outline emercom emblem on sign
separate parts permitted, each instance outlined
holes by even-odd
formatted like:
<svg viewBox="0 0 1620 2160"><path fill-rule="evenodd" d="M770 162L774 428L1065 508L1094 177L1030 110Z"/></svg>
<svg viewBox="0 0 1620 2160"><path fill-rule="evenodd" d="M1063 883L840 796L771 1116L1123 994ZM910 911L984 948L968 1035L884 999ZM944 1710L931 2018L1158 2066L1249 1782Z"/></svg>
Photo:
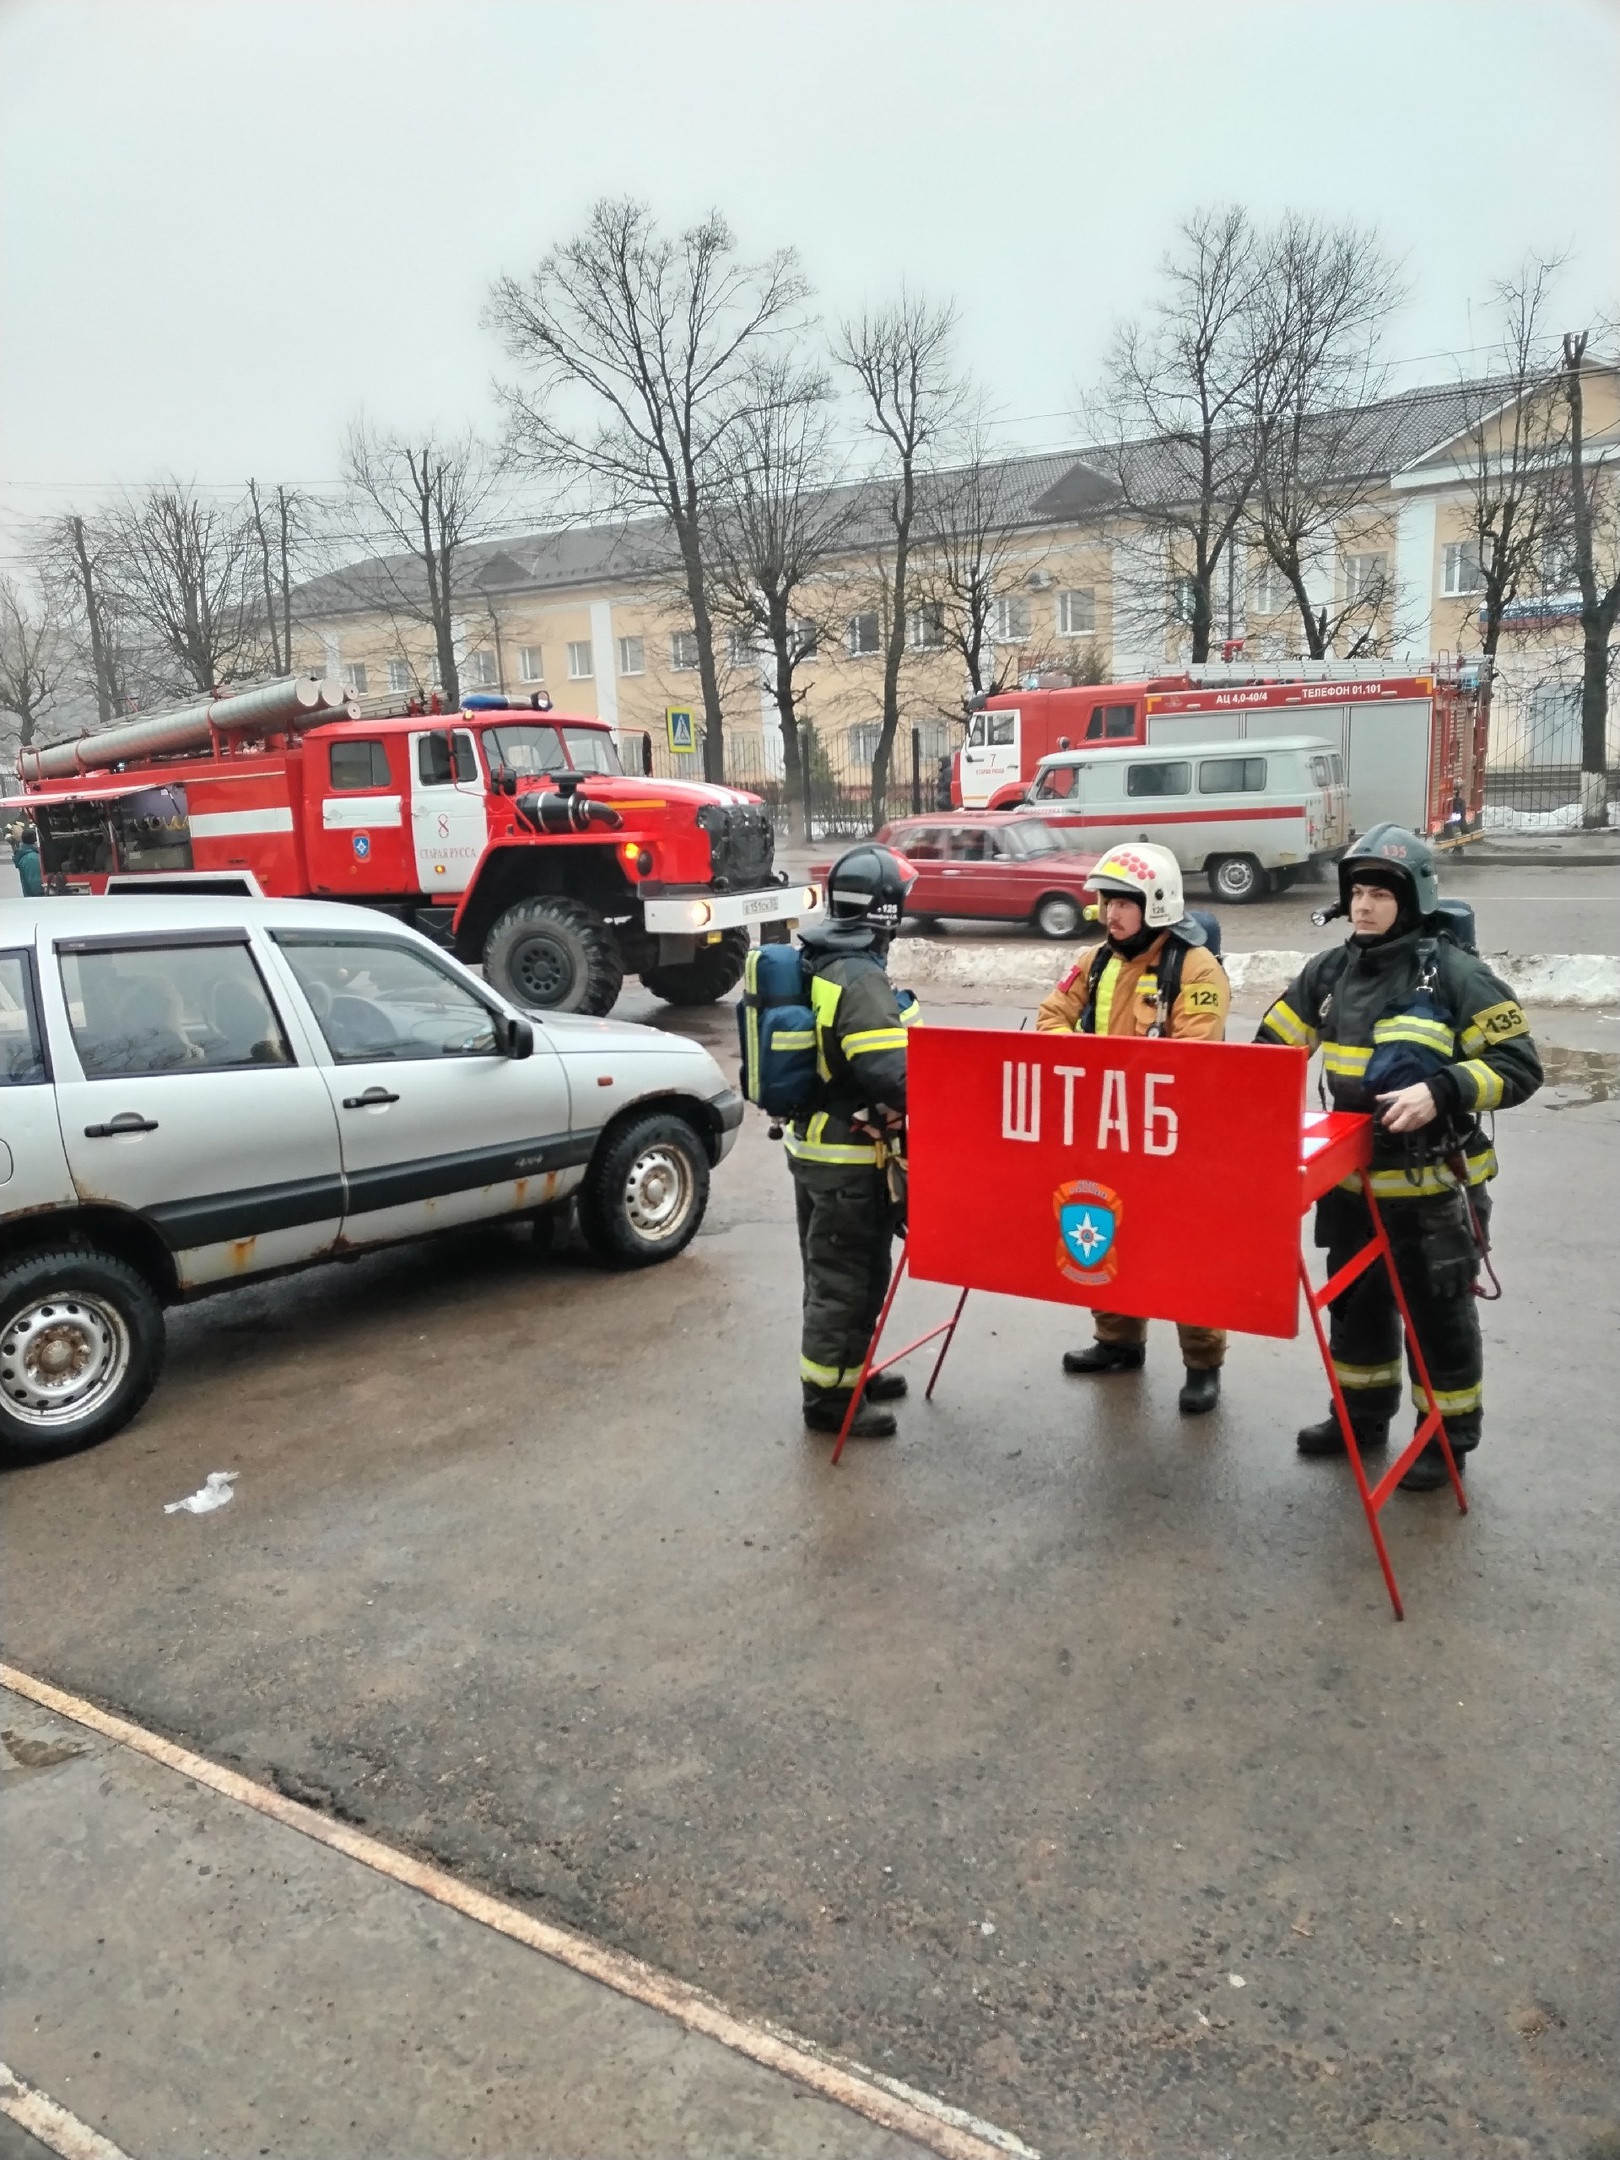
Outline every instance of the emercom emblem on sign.
<svg viewBox="0 0 1620 2160"><path fill-rule="evenodd" d="M1086 1288L1098 1288L1113 1279L1118 1270L1117 1237L1124 1210L1120 1196L1108 1186L1082 1178L1059 1185L1052 1199L1060 1233L1056 1256L1059 1271L1067 1280Z"/></svg>

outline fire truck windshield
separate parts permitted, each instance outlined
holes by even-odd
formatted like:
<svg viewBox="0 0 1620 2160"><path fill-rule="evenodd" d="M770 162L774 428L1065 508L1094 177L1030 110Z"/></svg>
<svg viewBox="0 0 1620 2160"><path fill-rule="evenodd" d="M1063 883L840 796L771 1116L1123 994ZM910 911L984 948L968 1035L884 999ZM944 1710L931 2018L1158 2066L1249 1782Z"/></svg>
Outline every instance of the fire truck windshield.
<svg viewBox="0 0 1620 2160"><path fill-rule="evenodd" d="M486 758L493 774L506 770L521 778L574 770L590 773L618 774L621 770L611 735L605 730L535 724L487 726L483 731Z"/></svg>

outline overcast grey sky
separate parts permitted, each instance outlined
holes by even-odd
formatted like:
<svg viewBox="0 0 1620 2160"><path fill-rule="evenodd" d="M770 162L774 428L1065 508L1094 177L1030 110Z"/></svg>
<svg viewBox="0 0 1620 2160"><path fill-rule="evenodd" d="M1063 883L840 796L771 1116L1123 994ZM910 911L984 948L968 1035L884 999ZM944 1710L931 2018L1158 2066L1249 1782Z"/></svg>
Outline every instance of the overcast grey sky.
<svg viewBox="0 0 1620 2160"><path fill-rule="evenodd" d="M381 421L488 424L499 354L478 318L492 276L526 268L604 192L644 195L672 223L719 205L750 249L795 243L830 315L910 282L962 302L964 351L1005 410L1008 447L1073 441L1076 390L1095 372L1113 319L1142 306L1178 215L1216 198L1372 221L1406 263L1413 294L1389 342L1405 380L1450 378L1448 354L1482 339L1479 297L1530 248L1570 250L1563 309L1572 324L1620 304L1620 11L1600 0L1136 0L820 4L530 0L8 0L0 14L0 553L13 554L21 515L169 472L206 483L335 480L343 424L361 406Z"/></svg>

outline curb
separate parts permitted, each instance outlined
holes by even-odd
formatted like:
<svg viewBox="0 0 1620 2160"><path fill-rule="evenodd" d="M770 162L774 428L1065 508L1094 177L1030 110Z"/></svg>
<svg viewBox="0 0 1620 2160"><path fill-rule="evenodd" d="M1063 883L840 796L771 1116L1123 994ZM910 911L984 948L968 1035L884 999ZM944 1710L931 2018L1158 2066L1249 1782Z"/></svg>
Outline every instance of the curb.
<svg viewBox="0 0 1620 2160"><path fill-rule="evenodd" d="M988 947L909 937L896 946L890 961L895 978L911 985L928 984L1045 995L1072 965L1095 949L1095 944ZM1488 953L1481 956L1526 1005L1593 1009L1620 1005L1620 955ZM1305 951L1263 950L1230 952L1222 956L1233 991L1275 994L1282 991L1313 955Z"/></svg>

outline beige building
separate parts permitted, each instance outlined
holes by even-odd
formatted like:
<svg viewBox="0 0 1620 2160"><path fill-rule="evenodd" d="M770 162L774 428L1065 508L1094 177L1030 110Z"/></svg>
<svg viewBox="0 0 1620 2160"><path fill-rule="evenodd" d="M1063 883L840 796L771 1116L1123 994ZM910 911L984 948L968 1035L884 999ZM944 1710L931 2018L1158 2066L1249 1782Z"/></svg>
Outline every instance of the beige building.
<svg viewBox="0 0 1620 2160"><path fill-rule="evenodd" d="M462 691L548 694L556 710L605 718L623 737L650 735L660 770L696 770L696 761L669 755L665 710L688 707L703 725L695 640L661 528L634 524L558 531L468 545L462 554L454 631ZM1175 550L1126 513L1106 455L1083 450L1007 460L997 475L1004 507L994 548L996 588L984 674L1008 685L1039 676L1126 680L1179 668L1189 648L1178 604ZM1305 573L1309 598L1337 627L1335 658L1464 659L1480 650L1480 582L1469 530L1470 445L1488 385L1415 389L1372 409L1357 426L1370 481ZM857 506L850 548L803 597L803 614L818 625L818 651L801 668L802 711L823 750L849 772L870 763L880 716L886 616L869 549L881 530L874 502ZM295 662L381 702L430 689L437 677L432 635L411 604L415 566L407 559L361 562L303 587ZM1578 743L1579 634L1565 563L1548 562L1542 599L1522 601L1502 636L1496 708L1502 758ZM959 653L948 648L925 581L909 617L902 726L919 730L920 755L929 763L958 740L969 676ZM1236 549L1215 590L1215 643L1243 638L1246 659L1293 657L1305 650L1294 596L1258 550ZM781 744L768 671L738 639L721 634L720 666L730 774L746 782L781 773ZM1612 370L1589 375L1588 438L1595 459L1620 454L1620 403Z"/></svg>

